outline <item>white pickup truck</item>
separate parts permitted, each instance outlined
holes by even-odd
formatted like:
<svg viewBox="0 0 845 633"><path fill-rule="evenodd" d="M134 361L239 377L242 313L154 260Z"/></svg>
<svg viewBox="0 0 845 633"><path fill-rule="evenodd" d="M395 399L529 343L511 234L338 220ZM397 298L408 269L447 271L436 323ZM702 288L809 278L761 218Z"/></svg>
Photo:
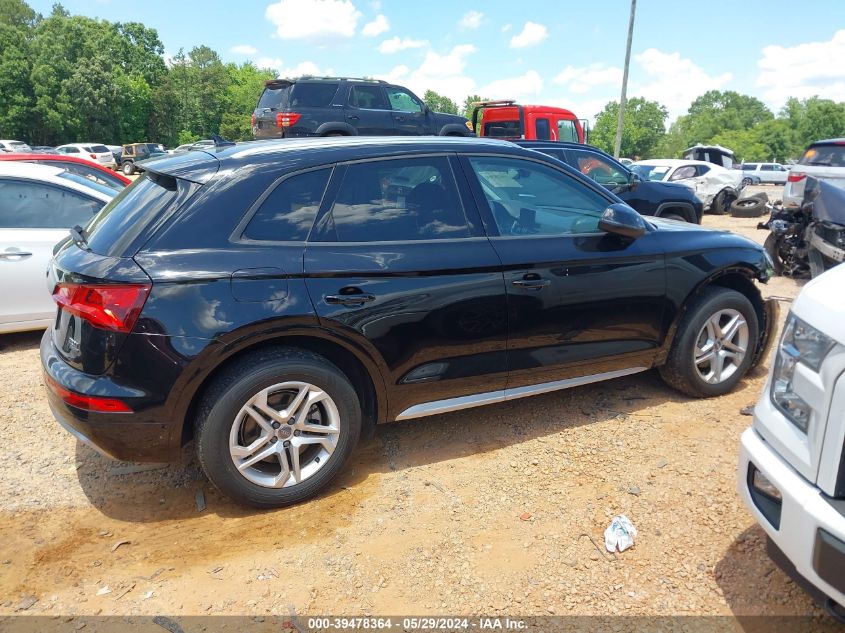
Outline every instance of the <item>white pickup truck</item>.
<svg viewBox="0 0 845 633"><path fill-rule="evenodd" d="M754 410L753 426L743 433L737 477L740 497L768 535L768 551L773 560L816 598L836 618L845 623L845 291L845 265L840 265L808 283L795 301L786 321L783 333L764 392Z"/></svg>

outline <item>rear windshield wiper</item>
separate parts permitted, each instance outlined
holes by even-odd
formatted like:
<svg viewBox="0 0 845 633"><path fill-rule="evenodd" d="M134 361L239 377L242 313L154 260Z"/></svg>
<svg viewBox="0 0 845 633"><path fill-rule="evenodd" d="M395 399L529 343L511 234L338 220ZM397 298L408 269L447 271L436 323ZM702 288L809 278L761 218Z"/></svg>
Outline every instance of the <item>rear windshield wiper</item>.
<svg viewBox="0 0 845 633"><path fill-rule="evenodd" d="M72 238L75 244L84 250L89 251L91 250L87 242L87 239L84 233L84 229L80 225L76 225L69 230L71 238Z"/></svg>

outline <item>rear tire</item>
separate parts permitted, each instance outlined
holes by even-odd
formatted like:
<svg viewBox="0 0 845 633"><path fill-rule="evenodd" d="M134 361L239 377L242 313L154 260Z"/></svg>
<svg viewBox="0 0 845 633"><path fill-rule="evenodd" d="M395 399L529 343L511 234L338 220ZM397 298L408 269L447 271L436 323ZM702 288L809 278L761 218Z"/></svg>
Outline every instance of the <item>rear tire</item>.
<svg viewBox="0 0 845 633"><path fill-rule="evenodd" d="M135 168L134 163L130 162L125 162L122 167L122 172L127 176L132 176L135 172Z"/></svg>
<svg viewBox="0 0 845 633"><path fill-rule="evenodd" d="M695 397L711 397L723 395L731 391L748 371L754 358L759 340L759 327L756 312L748 298L736 291L711 285L692 300L678 326L671 350L665 364L659 368L660 375L667 384L685 394Z"/></svg>
<svg viewBox="0 0 845 633"><path fill-rule="evenodd" d="M325 358L304 350L289 348L269 348L246 356L227 368L210 386L199 407L196 426L196 448L199 461L210 482L236 502L260 508L276 508L300 502L317 495L339 472L357 444L361 428L361 407L353 386L343 373Z"/></svg>
<svg viewBox="0 0 845 633"><path fill-rule="evenodd" d="M719 215L725 215L728 211L732 202L736 199L735 195L725 190L723 190L714 197L709 210L712 214Z"/></svg>

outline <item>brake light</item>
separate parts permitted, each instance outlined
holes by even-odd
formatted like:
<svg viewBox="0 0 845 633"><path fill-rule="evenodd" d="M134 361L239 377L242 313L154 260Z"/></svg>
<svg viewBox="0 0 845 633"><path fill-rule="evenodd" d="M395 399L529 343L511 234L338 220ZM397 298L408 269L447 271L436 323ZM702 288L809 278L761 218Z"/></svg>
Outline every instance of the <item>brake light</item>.
<svg viewBox="0 0 845 633"><path fill-rule="evenodd" d="M97 155L92 153L91 155L90 153L90 156L91 158L96 160L97 159Z"/></svg>
<svg viewBox="0 0 845 633"><path fill-rule="evenodd" d="M52 294L54 301L67 311L86 320L96 327L127 333L131 331L135 324L151 289L151 284L99 285L61 283L56 285Z"/></svg>
<svg viewBox="0 0 845 633"><path fill-rule="evenodd" d="M61 386L50 376L45 373L45 383L62 401L71 406L85 410L110 413L131 413L132 409L124 402L118 399L84 395L70 391Z"/></svg>
<svg viewBox="0 0 845 633"><path fill-rule="evenodd" d="M806 174L796 174L790 173L788 176L788 182L799 182L805 179L806 178Z"/></svg>
<svg viewBox="0 0 845 633"><path fill-rule="evenodd" d="M276 127L289 127L295 125L300 118L302 114L294 113L276 113Z"/></svg>

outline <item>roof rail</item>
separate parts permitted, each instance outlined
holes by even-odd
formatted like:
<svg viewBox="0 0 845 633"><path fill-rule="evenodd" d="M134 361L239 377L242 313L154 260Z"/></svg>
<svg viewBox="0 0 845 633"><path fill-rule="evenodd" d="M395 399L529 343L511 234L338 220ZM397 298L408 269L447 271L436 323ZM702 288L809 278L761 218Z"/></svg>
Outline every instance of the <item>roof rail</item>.
<svg viewBox="0 0 845 633"><path fill-rule="evenodd" d="M471 106L478 107L499 107L512 106L516 104L516 100L510 99L500 100L483 101L473 102Z"/></svg>
<svg viewBox="0 0 845 633"><path fill-rule="evenodd" d="M385 84L388 83L384 80L369 77L369 78L342 77L332 76L302 75L302 76L291 78L286 78L280 77L273 80L268 80L264 83L271 83L275 81L289 81L293 82L299 80L325 80L348 81L353 81L368 82Z"/></svg>

